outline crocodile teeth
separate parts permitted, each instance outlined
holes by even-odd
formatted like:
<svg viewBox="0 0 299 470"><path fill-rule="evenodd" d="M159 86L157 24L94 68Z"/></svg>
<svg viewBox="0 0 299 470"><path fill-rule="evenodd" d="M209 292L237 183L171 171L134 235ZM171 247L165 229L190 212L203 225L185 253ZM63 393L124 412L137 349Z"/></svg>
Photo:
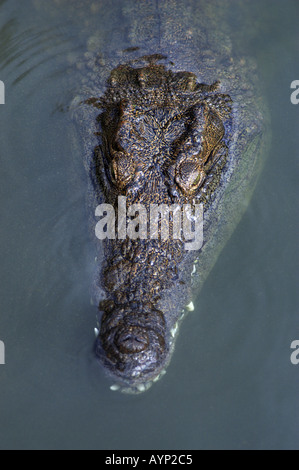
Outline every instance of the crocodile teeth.
<svg viewBox="0 0 299 470"><path fill-rule="evenodd" d="M176 323L172 329L170 331L172 337L175 337L176 333L178 329L178 323Z"/></svg>
<svg viewBox="0 0 299 470"><path fill-rule="evenodd" d="M167 370L163 369L158 376L153 379L153 382L157 382L164 374L165 376L166 371Z"/></svg>
<svg viewBox="0 0 299 470"><path fill-rule="evenodd" d="M115 384L111 386L110 385L110 390L115 391L119 390L120 388L120 386L116 384Z"/></svg>
<svg viewBox="0 0 299 470"><path fill-rule="evenodd" d="M145 384L141 384L137 385L137 387L138 391L142 392L147 390L150 387L151 383L147 383Z"/></svg>
<svg viewBox="0 0 299 470"><path fill-rule="evenodd" d="M194 263L193 268L193 269L191 273L191 276L195 274L196 272L196 266Z"/></svg>
<svg viewBox="0 0 299 470"><path fill-rule="evenodd" d="M99 334L99 332L98 328L94 328L95 337L97 338Z"/></svg>
<svg viewBox="0 0 299 470"><path fill-rule="evenodd" d="M192 311L194 311L194 307L195 309L193 302L192 301L186 306L187 310Z"/></svg>

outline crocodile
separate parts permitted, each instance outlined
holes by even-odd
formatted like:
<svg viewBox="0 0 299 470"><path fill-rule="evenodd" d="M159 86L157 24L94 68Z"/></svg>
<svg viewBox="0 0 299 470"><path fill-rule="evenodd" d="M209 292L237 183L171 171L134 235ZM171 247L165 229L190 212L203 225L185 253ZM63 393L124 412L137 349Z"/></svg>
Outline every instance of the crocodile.
<svg viewBox="0 0 299 470"><path fill-rule="evenodd" d="M114 383L112 389L132 393L143 392L163 376L172 356L180 325L187 312L194 309L193 301L249 203L267 150L269 140L267 110L259 87L255 60L234 49L226 19L231 2L224 0L195 0L135 1L128 0L117 5L119 25L105 50L97 50L108 39L99 31L90 39L82 87L72 106L84 145L84 162L88 176L88 201L93 235L97 249L97 269L93 285L94 298L98 308L98 325L96 329L95 354ZM95 236L96 208L103 203L114 208L116 219L120 217L118 201L125 197L125 208L142 206L149 210L151 205L172 207L176 204L180 207L200 205L203 209L203 244L198 250L187 250L182 237L162 238L160 225L156 239L152 237L146 224L146 236L142 238L136 227L136 236L106 238L100 241ZM169 227L174 226L174 213L169 212ZM109 10L109 3L99 2L103 12Z"/></svg>

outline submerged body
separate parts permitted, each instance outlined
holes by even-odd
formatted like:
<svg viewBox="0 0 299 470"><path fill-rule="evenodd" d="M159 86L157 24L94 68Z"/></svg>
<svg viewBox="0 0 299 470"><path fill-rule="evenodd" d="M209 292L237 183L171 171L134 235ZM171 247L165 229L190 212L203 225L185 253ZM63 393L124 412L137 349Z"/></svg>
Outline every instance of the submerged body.
<svg viewBox="0 0 299 470"><path fill-rule="evenodd" d="M180 1L134 2L123 2L122 12L128 48L119 52L112 36L110 52L104 59L98 52L90 52L83 93L77 101L81 103L75 111L85 145L85 164L90 178L89 203L91 213L99 203L111 204L117 213L117 201L120 196L126 197L126 205L141 204L147 209L153 204L166 205L203 204L203 244L200 250L186 250L183 240L172 237L164 241L159 232L157 239L151 239L148 228L146 237L96 241L100 263L94 285L95 299L99 309L99 330L96 342L96 354L119 388L125 391L136 392L145 390L164 373L172 355L179 324L187 310L193 308L192 299L203 283L245 209L256 182L267 140L265 113L258 89L254 63L249 57L235 56L226 25L227 1ZM90 224L94 230L97 219Z"/></svg>

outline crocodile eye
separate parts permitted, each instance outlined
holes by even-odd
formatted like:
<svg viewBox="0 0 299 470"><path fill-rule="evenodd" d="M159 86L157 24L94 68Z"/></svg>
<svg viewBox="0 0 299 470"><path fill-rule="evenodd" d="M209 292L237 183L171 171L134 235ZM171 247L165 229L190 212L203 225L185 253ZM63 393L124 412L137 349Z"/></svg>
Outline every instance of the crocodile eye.
<svg viewBox="0 0 299 470"><path fill-rule="evenodd" d="M184 161L177 167L175 179L177 183L181 189L185 194L192 194L201 186L205 179L206 174L202 167L198 161L193 159L189 159Z"/></svg>
<svg viewBox="0 0 299 470"><path fill-rule="evenodd" d="M135 173L135 168L132 160L128 154L127 156L124 152L118 151L119 152L113 151L113 157L111 167L111 174L113 181L119 188L123 188L127 186L132 179Z"/></svg>

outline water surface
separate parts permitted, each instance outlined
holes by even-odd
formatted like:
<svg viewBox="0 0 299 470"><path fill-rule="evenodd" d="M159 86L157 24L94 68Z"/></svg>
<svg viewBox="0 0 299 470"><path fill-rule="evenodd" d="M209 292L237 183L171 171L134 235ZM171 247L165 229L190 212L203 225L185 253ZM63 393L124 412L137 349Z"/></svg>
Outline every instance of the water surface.
<svg viewBox="0 0 299 470"><path fill-rule="evenodd" d="M299 405L298 401L299 367L290 363L290 343L299 337L298 310L298 219L297 215L298 181L298 142L299 108L290 103L290 82L299 78L298 49L298 2L291 0L270 2L266 0L251 2L251 15L261 17L265 27L256 37L242 43L258 61L263 89L270 106L273 139L270 152L249 208L220 257L197 300L195 311L184 321L174 356L165 377L145 394L134 396L112 393L93 356L95 309L90 303L90 289L94 266L94 252L86 227L85 195L86 181L79 148L74 148L68 107L78 90L76 61L86 50L89 33L96 30L100 17L95 2L85 2L85 8L68 7L66 2L50 2L46 9L36 1L22 3L11 0L0 2L0 78L6 85L6 104L0 106L1 138L0 200L1 204L1 296L0 337L6 348L6 365L0 365L0 448L198 449L233 448L298 448ZM114 0L111 7L116 13L113 25L100 21L106 37L119 27L117 13L120 3ZM231 27L242 26L235 8Z"/></svg>

